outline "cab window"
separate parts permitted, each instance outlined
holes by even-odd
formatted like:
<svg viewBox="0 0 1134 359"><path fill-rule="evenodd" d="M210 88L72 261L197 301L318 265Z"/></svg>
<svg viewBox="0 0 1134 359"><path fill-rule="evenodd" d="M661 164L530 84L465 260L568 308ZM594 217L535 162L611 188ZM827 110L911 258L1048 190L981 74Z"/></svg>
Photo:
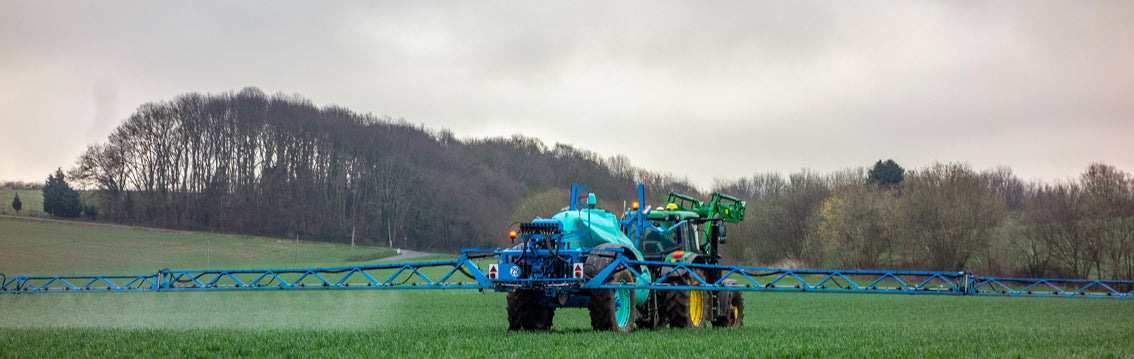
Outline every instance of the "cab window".
<svg viewBox="0 0 1134 359"><path fill-rule="evenodd" d="M660 254L680 249L682 244L681 238L687 233L684 233L688 226L683 226L673 231L661 233L648 228L641 239L639 250L645 254ZM651 224L658 227L667 228L675 223L667 223L660 221L655 221Z"/></svg>

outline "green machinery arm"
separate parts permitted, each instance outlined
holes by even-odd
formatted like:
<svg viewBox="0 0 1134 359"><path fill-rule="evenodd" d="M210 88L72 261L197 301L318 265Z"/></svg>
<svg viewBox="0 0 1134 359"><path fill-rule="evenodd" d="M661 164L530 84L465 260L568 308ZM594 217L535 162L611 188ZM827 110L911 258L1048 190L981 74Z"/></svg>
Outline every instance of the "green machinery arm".
<svg viewBox="0 0 1134 359"><path fill-rule="evenodd" d="M686 195L670 192L667 197L667 203L671 203L676 205L678 210L688 211L697 213L700 217L708 219L719 217L726 222L735 223L742 221L745 216L745 203L737 198L732 196L714 192L711 195L709 203L706 204L696 199Z"/></svg>
<svg viewBox="0 0 1134 359"><path fill-rule="evenodd" d="M709 207L711 208L709 214L720 214L721 218L726 222L737 223L744 220L746 207L744 202L737 198L732 196L714 192L711 196Z"/></svg>
<svg viewBox="0 0 1134 359"><path fill-rule="evenodd" d="M714 192L710 195L710 200L707 204L689 196L671 192L667 195L667 203L674 205L676 210L692 212L696 213L699 218L706 220L718 219L724 222L737 223L743 220L745 216L745 203L737 198L732 196ZM715 240L710 240L714 226L705 226L704 233L705 243L701 244L701 250L705 253L711 253L713 257L717 257L717 245L727 243L722 231L719 237L719 242ZM724 227L720 225L719 229L723 231Z"/></svg>

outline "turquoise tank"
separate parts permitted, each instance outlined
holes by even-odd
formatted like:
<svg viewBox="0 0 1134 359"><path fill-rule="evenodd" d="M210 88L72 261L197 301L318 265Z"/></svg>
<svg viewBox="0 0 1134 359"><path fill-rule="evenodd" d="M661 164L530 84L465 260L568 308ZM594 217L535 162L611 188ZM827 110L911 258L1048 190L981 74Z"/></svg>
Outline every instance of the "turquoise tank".
<svg viewBox="0 0 1134 359"><path fill-rule="evenodd" d="M620 244L629 249L629 253L623 253L629 258L636 260L643 260L642 256L633 243L621 230L617 218L612 213L598 209L583 208L578 210L564 210L551 218L561 223L566 238L561 245L562 249L594 248L601 244L608 243ZM652 281L649 271L644 268L638 268L639 274L637 283L651 283ZM635 294L637 305L644 305L649 293L647 289L638 289Z"/></svg>

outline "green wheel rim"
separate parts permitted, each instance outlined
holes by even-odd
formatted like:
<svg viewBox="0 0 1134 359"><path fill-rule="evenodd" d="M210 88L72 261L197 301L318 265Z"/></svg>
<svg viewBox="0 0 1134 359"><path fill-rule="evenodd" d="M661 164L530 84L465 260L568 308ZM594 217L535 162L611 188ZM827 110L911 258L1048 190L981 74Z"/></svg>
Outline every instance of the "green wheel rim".
<svg viewBox="0 0 1134 359"><path fill-rule="evenodd" d="M615 291L614 302L614 309L615 319L617 326L622 327L626 326L628 324L630 316L630 306L633 305L629 301L631 294L629 289L619 289Z"/></svg>

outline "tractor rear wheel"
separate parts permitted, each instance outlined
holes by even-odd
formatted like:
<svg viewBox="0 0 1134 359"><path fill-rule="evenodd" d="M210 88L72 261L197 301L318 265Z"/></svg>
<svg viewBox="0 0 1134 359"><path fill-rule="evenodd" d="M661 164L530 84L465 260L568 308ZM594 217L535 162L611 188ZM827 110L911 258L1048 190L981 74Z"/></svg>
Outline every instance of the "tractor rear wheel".
<svg viewBox="0 0 1134 359"><path fill-rule="evenodd" d="M666 290L665 295L665 311L671 328L704 328L711 306L709 300L711 295L708 291L692 290ZM688 286L698 282L687 275L680 278L673 283L682 286Z"/></svg>
<svg viewBox="0 0 1134 359"><path fill-rule="evenodd" d="M629 332L633 329L635 309L635 295L633 289L591 289L590 296L589 312L593 330L608 331ZM628 271L624 270L611 274L606 284L631 284L635 282Z"/></svg>
<svg viewBox="0 0 1134 359"><path fill-rule="evenodd" d="M518 330L541 331L550 329L552 325L554 314L554 308L546 307L540 304L542 293L535 291L516 291L507 293L507 314L509 325L509 330Z"/></svg>
<svg viewBox="0 0 1134 359"><path fill-rule="evenodd" d="M719 317L713 321L713 327L728 327L737 328L743 326L744 310L744 306L742 294L741 292L731 291L722 291L717 295L724 296L728 296L727 300L726 315Z"/></svg>

